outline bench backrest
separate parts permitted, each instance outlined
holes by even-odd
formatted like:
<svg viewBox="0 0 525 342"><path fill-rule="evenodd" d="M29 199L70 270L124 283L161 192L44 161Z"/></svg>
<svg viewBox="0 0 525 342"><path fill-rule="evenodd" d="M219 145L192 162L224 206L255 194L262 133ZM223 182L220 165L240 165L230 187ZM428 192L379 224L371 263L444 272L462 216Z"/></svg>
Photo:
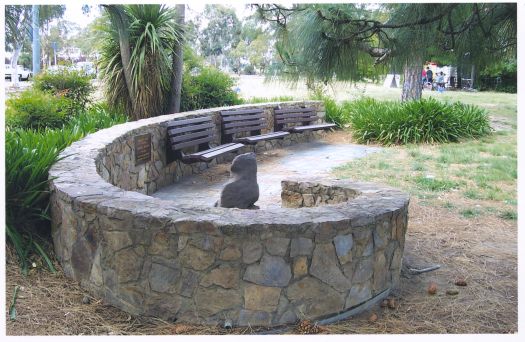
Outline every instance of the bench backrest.
<svg viewBox="0 0 525 342"><path fill-rule="evenodd" d="M309 125L310 123L318 120L317 112L316 108L312 107L306 108L290 108L282 109L276 108L274 111L274 118L275 122L274 126L274 130L283 130L285 127L285 125L294 124Z"/></svg>
<svg viewBox="0 0 525 342"><path fill-rule="evenodd" d="M223 142L229 142L236 133L246 132L250 132L250 134L260 134L261 129L267 128L266 120L264 116L263 109L246 109L248 110L221 111L222 125L222 130Z"/></svg>
<svg viewBox="0 0 525 342"><path fill-rule="evenodd" d="M210 116L202 117L180 120L175 120L168 122L167 128L169 141L172 149L174 151L193 146L202 146L214 140L215 136L214 125Z"/></svg>

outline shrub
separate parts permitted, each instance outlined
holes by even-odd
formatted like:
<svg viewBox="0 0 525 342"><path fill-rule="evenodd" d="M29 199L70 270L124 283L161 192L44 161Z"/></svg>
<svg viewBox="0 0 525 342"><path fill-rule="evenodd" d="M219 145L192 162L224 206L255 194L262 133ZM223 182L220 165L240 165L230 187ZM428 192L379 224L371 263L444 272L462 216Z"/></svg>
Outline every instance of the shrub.
<svg viewBox="0 0 525 342"><path fill-rule="evenodd" d="M61 69L55 72L45 72L36 76L34 82L34 87L39 90L49 92L56 95L60 95L64 96L72 101L69 110L70 114L74 114L79 112L84 109L89 102L93 88L90 81L92 77L81 71L65 69Z"/></svg>
<svg viewBox="0 0 525 342"><path fill-rule="evenodd" d="M454 142L462 138L478 137L490 133L489 119L485 111L479 107L467 105L458 102L453 104L442 103L432 98L400 103L387 101L381 102L366 97L346 104L345 107L348 112L348 116L355 138L360 142L368 142L375 141L386 145L416 143L431 143Z"/></svg>
<svg viewBox="0 0 525 342"><path fill-rule="evenodd" d="M70 101L62 96L57 96L37 90L27 89L21 93L16 97L11 98L6 101L6 126L10 129L18 128L29 129L34 129L38 130L46 128L56 128L60 127L67 121L68 117L67 109L69 105Z"/></svg>
<svg viewBox="0 0 525 342"><path fill-rule="evenodd" d="M73 142L94 131L125 121L125 116L108 112L105 106L98 105L83 113L61 129L44 129L39 131L33 130L14 129L6 132L5 142L6 188L6 224L8 237L17 252L23 272L27 273L27 258L31 251L41 254L47 262L49 267L53 269L51 263L34 237L48 233L42 229L47 226L49 201L48 180L48 170L58 160L60 152Z"/></svg>
<svg viewBox="0 0 525 342"><path fill-rule="evenodd" d="M234 81L231 77L217 69L212 67L202 67L198 74L193 75L189 72L184 73L181 95L181 111L187 111L199 109L240 104L241 101L236 93L231 89L234 85Z"/></svg>

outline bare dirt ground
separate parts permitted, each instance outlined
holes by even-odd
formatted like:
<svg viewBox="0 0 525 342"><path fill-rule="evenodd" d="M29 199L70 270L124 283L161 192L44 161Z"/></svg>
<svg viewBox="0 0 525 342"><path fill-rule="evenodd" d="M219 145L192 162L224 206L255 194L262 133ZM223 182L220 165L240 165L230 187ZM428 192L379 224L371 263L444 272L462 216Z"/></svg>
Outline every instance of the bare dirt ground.
<svg viewBox="0 0 525 342"><path fill-rule="evenodd" d="M438 270L418 275L410 275L405 272L399 287L392 295L391 307L377 307L359 316L317 329L304 329L304 324L289 327L279 333L299 333L316 331L323 334L443 333L517 333L517 224L494 215L467 219L445 208L425 205L413 197L409 209L409 224L406 240L404 262L406 266L418 269L433 265L441 265ZM163 335L186 334L252 334L260 332L251 328L237 328L226 330L220 327L196 326L166 322L153 318L135 317L91 297L74 282L66 278L58 266L58 274L52 274L42 268L38 262L27 277L21 276L12 250L8 248L6 255L6 331L8 335ZM17 320L9 320L9 308L16 285L20 288L16 302ZM335 143L350 142L351 137L341 132L328 135L327 140ZM428 293L429 284L436 284L436 294L432 295ZM466 286L454 285L459 278L466 282ZM458 294L446 294L451 291Z"/></svg>

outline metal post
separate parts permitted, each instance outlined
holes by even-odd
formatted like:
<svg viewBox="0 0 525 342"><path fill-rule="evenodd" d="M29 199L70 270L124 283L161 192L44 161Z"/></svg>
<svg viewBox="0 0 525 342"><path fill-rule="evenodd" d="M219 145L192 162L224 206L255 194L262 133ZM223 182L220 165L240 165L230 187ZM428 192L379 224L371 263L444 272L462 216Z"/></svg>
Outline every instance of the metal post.
<svg viewBox="0 0 525 342"><path fill-rule="evenodd" d="M40 71L40 48L39 25L39 5L32 5L32 25L33 39L32 44L33 72L33 76L36 76Z"/></svg>

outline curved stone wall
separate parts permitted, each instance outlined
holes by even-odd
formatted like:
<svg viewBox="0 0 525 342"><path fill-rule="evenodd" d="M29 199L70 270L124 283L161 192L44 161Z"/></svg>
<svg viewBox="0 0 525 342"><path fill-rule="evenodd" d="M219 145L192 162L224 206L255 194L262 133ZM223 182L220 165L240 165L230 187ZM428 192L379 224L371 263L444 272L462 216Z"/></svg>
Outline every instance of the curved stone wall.
<svg viewBox="0 0 525 342"><path fill-rule="evenodd" d="M365 183L319 180L283 181L283 204L288 207L274 210L250 210L181 206L142 194L185 174L199 170L189 167L172 177L167 170L180 167L164 163L166 158L162 151L163 124L175 116L171 115L124 124L97 132L74 144L63 152L64 159L55 164L50 171L52 224L55 249L66 275L76 280L94 295L128 312L197 323L215 324L230 318L236 326L276 325L295 322L299 319L315 319L341 312L354 307L396 284L399 276L407 221L408 196L398 191ZM154 132L152 141L154 160L137 172L124 160L132 160L133 148L128 143L133 136L146 131ZM219 109L181 114L186 115L218 113ZM146 174L128 182L134 172ZM273 104L261 105L273 108ZM266 145L257 148L271 148Z"/></svg>

